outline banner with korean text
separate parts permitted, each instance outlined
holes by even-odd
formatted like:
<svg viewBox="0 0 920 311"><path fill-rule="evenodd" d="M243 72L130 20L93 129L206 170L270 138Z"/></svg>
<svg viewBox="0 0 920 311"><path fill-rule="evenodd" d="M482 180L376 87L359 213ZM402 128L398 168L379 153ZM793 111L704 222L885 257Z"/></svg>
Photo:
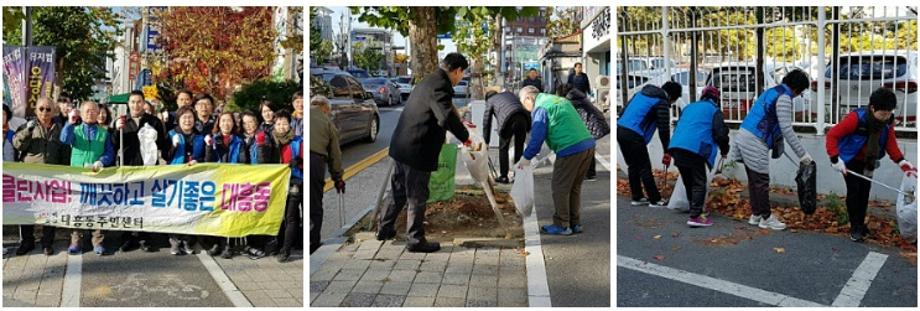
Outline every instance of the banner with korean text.
<svg viewBox="0 0 920 311"><path fill-rule="evenodd" d="M107 168L95 173L88 169L65 166L3 162L3 225L39 224L68 228L137 231L235 237L250 235L277 235L283 218L291 172L287 165L279 164L249 165L204 163L191 166L183 165Z"/></svg>

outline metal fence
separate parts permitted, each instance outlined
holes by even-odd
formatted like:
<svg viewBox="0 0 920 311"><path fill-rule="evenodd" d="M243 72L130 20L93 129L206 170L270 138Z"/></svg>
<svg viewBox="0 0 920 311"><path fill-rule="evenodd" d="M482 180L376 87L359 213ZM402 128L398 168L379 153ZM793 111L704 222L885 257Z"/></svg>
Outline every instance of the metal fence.
<svg viewBox="0 0 920 311"><path fill-rule="evenodd" d="M851 110L868 104L869 94L877 88L885 86L894 90L898 100L896 115L898 131L917 133L916 119L918 98L917 21L916 7L617 7L617 84L618 107L622 107L633 94L648 84L660 85L669 80L677 82L683 86L684 94L675 106L672 118L677 118L679 109L698 98L703 86L710 85L719 88L723 95L720 104L727 123L740 123L762 90L778 85L789 71L796 69L804 70L811 78L811 87L794 100L794 125L813 129L821 135Z"/></svg>

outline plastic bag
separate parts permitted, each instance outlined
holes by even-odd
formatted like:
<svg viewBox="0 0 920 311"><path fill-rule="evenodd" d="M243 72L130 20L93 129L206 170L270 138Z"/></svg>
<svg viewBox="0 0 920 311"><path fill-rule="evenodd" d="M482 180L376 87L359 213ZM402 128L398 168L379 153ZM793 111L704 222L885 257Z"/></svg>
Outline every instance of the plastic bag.
<svg viewBox="0 0 920 311"><path fill-rule="evenodd" d="M474 141L470 147L463 147L461 150L461 159L469 171L472 178L480 183L488 183L490 178L490 172L488 164L488 151L487 146L482 141L476 142Z"/></svg>
<svg viewBox="0 0 920 311"><path fill-rule="evenodd" d="M534 203L534 188L533 167L529 165L518 169L516 165L514 171L515 176L513 184L510 191L510 195L516 209L520 215L524 217L529 216L533 209Z"/></svg>
<svg viewBox="0 0 920 311"><path fill-rule="evenodd" d="M145 124L137 133L140 143L140 151L144 165L147 166L157 165L158 158L157 154L158 152L156 144L157 138L157 131L148 124Z"/></svg>
<svg viewBox="0 0 920 311"><path fill-rule="evenodd" d="M685 187L684 183L680 177L680 175L678 175L676 184L668 203L667 209L678 210L684 212L689 211L690 204L688 200L686 187ZM707 174L706 188L708 194L708 187L718 171L718 168L712 168Z"/></svg>
<svg viewBox="0 0 920 311"><path fill-rule="evenodd" d="M911 198L902 193L898 194L896 205L898 228L902 237L907 241L915 242L917 238L917 203L916 198L918 194L917 181L916 177L909 177L905 175L902 180L900 190L905 193L913 193L915 197Z"/></svg>
<svg viewBox="0 0 920 311"><path fill-rule="evenodd" d="M795 178L800 207L805 214L809 215L815 212L817 205L816 178L816 165L815 161L810 161L809 164L801 163L797 172L796 178Z"/></svg>
<svg viewBox="0 0 920 311"><path fill-rule="evenodd" d="M457 145L451 144L443 144L439 156L438 165L438 169L431 174L429 184L429 195L427 203L449 200L454 196L455 188L455 175L456 171Z"/></svg>

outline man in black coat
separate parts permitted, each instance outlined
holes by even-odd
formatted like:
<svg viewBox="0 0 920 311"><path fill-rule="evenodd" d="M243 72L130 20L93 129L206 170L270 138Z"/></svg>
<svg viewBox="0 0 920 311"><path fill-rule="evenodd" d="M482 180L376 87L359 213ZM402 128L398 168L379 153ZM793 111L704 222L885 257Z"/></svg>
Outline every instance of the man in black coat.
<svg viewBox="0 0 920 311"><path fill-rule="evenodd" d="M533 86L537 88L542 94L543 90L543 85L542 81L538 76L538 71L532 67L528 72L528 76L522 82L521 88L528 86Z"/></svg>
<svg viewBox="0 0 920 311"><path fill-rule="evenodd" d="M123 157L122 166L144 166L143 158L140 149L141 144L139 140L138 131L148 124L157 132L156 146L158 160L161 152L168 149L170 142L165 133L163 124L156 116L146 113L144 109L145 103L143 92L136 90L130 93L128 103L129 114L116 119L112 135L116 150L120 150L119 154ZM150 242L150 234L143 232L137 232L123 231L121 250L128 251L138 247L147 252L155 251Z"/></svg>
<svg viewBox="0 0 920 311"><path fill-rule="evenodd" d="M500 176L494 180L497 182L506 184L510 182L507 176L509 168L508 154L510 145L513 139L515 149L513 164L519 161L522 155L526 136L530 128L531 121L529 112L525 109L517 96L507 91L499 93L490 90L486 95L486 108L483 118L483 137L486 144L490 143L492 117L496 118L499 140L499 152Z"/></svg>
<svg viewBox="0 0 920 311"><path fill-rule="evenodd" d="M586 94L590 94L590 82L588 77L583 71L583 67L581 63L575 63L574 68L574 72L569 75L567 82L569 84L574 88L577 89Z"/></svg>
<svg viewBox="0 0 920 311"><path fill-rule="evenodd" d="M407 244L406 249L410 252L434 252L441 249L438 242L428 242L425 238L424 225L426 204L429 192L428 186L431 172L437 170L439 154L445 141L446 131L450 131L457 139L469 145L469 134L452 102L453 88L462 79L464 70L470 66L465 57L458 53L450 53L441 61L440 68L426 77L414 88L402 113L392 136L389 152L395 163L395 169L391 182L393 201L380 216L377 239L382 241L395 237L395 227L396 219L404 206L408 203L407 218Z"/></svg>

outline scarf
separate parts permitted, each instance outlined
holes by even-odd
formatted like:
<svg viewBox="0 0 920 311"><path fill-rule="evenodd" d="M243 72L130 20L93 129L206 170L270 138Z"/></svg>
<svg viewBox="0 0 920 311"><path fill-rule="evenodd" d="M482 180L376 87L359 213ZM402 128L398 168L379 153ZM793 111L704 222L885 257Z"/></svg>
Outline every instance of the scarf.
<svg viewBox="0 0 920 311"><path fill-rule="evenodd" d="M278 147L279 146L287 145L294 137L294 132L292 131L288 131L284 133L279 134L279 133L273 131L272 136L277 143Z"/></svg>

